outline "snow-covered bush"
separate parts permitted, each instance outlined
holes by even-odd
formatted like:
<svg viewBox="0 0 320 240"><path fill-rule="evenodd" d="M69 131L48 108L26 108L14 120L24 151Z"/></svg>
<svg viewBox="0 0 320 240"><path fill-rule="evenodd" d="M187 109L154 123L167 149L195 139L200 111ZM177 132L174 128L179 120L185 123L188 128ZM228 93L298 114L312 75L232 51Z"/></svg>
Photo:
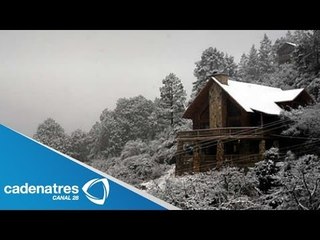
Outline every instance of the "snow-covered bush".
<svg viewBox="0 0 320 240"><path fill-rule="evenodd" d="M247 174L237 168L226 167L219 171L212 171L168 179L163 188L155 187L149 190L150 193L182 209L238 209L243 208L240 206L245 206L249 209L259 209L258 205L249 200L249 197L258 196L258 192L255 187L257 184L256 180L251 173Z"/></svg>
<svg viewBox="0 0 320 240"><path fill-rule="evenodd" d="M148 153L150 148L149 147L146 143L139 139L138 139L134 141L132 140L127 142L124 147L121 153L120 158L123 159L133 156Z"/></svg>
<svg viewBox="0 0 320 240"><path fill-rule="evenodd" d="M138 186L142 182L146 181L160 177L165 169L165 167L156 162L152 160L151 156L147 153L143 154L130 156L126 158L116 158L117 162L113 165L109 167L106 171L110 175L130 184Z"/></svg>
<svg viewBox="0 0 320 240"><path fill-rule="evenodd" d="M283 204L281 205L281 209L289 209L320 210L320 161L318 157L314 155L305 155L294 161L287 161L282 168L280 174L284 192L285 193L284 198Z"/></svg>
<svg viewBox="0 0 320 240"><path fill-rule="evenodd" d="M258 187L262 192L267 193L273 187L275 187L279 185L279 180L277 174L279 170L279 167L277 166L277 162L279 158L279 150L276 148L271 148L265 152L263 161L257 163L255 168L254 170L256 174L259 183Z"/></svg>
<svg viewBox="0 0 320 240"><path fill-rule="evenodd" d="M36 132L33 136L34 139L46 145L55 149L56 150L66 154L70 155L71 151L71 143L70 138L65 132L61 125L51 118L47 118L43 123L39 124L39 125Z"/></svg>

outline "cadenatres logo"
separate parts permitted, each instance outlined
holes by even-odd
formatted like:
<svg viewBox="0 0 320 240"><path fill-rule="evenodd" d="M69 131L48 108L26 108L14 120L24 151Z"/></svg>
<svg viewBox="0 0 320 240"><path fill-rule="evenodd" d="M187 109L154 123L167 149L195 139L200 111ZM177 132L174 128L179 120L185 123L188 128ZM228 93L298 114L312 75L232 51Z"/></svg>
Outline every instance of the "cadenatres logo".
<svg viewBox="0 0 320 240"><path fill-rule="evenodd" d="M26 182L21 185L7 185L3 187L3 192L8 195L48 195L54 201L76 201L80 200L79 191L79 185L60 185L56 183L47 185L33 185ZM109 194L109 184L106 178L97 178L90 180L83 185L82 189L84 193L88 200L95 204L100 205L104 204ZM98 185L94 188L92 187Z"/></svg>
<svg viewBox="0 0 320 240"><path fill-rule="evenodd" d="M105 178L100 179L96 178L87 182L82 188L83 191L88 199L92 202L98 205L103 205L109 194L109 184L107 179ZM101 198L94 196L88 192L90 188L91 188L95 185L100 183L102 183L102 188L103 194Z"/></svg>

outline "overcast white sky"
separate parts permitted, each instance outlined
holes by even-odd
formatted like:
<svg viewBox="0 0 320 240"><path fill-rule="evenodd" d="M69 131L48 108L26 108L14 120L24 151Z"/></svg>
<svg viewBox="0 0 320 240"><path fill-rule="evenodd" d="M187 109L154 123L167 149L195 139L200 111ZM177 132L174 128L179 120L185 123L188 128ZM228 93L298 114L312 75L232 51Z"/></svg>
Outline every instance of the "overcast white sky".
<svg viewBox="0 0 320 240"><path fill-rule="evenodd" d="M287 30L249 30L226 31L174 30L163 31L158 30L102 31L42 31L0 31L0 123L10 127L27 135L32 136L35 132L39 123L50 117L54 118L69 133L78 128L88 131L95 122L105 108L113 109L119 97L132 97L141 94L151 100L159 96L159 89L162 79L171 72L175 73L182 81L189 97L191 92L192 84L196 79L193 75L196 61L200 60L202 52L209 47L214 47L235 57L237 63L243 53L247 53L254 43L257 48L265 32L272 41L286 34Z"/></svg>

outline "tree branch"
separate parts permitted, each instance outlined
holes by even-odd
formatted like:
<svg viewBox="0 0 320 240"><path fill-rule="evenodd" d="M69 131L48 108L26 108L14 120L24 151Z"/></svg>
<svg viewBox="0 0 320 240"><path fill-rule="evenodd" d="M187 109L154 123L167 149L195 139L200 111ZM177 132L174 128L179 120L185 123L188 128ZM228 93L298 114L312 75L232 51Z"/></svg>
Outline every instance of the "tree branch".
<svg viewBox="0 0 320 240"><path fill-rule="evenodd" d="M311 205L312 201L312 194L306 182L305 175L305 173L303 172L301 172L302 174L303 183L308 193L309 197L309 202Z"/></svg>
<svg viewBox="0 0 320 240"><path fill-rule="evenodd" d="M260 196L264 194L255 186L254 187L254 188L258 193Z"/></svg>
<svg viewBox="0 0 320 240"><path fill-rule="evenodd" d="M296 184L292 190L290 190L286 187L288 186L285 186L292 195L298 206L303 210L309 210L307 207L303 206L297 198L294 192L296 187Z"/></svg>
<svg viewBox="0 0 320 240"><path fill-rule="evenodd" d="M315 193L318 187L318 183L320 182L320 178L319 177L316 181L315 186L311 194L313 196ZM320 206L320 205L319 204L319 206Z"/></svg>

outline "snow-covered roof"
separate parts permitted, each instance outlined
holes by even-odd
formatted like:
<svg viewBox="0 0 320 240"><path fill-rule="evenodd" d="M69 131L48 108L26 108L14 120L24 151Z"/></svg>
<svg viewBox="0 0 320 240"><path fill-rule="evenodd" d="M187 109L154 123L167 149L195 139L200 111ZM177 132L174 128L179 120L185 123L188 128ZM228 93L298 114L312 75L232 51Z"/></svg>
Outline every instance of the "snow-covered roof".
<svg viewBox="0 0 320 240"><path fill-rule="evenodd" d="M216 78L212 77L212 80L218 84L222 88L241 106L248 112L259 111L268 114L279 115L282 109L275 103L279 102L292 101L305 89L284 90L277 88L260 85L230 80L228 80L228 85L221 84Z"/></svg>
<svg viewBox="0 0 320 240"><path fill-rule="evenodd" d="M285 51L289 51L285 49L289 48L287 47L290 46L292 47L288 50L290 51L293 51L294 48L298 46L297 44L290 42L286 42L284 43L279 47L277 51L278 53L284 50Z"/></svg>
<svg viewBox="0 0 320 240"><path fill-rule="evenodd" d="M285 43L293 46L296 47L298 45L296 44L291 42L287 42Z"/></svg>

